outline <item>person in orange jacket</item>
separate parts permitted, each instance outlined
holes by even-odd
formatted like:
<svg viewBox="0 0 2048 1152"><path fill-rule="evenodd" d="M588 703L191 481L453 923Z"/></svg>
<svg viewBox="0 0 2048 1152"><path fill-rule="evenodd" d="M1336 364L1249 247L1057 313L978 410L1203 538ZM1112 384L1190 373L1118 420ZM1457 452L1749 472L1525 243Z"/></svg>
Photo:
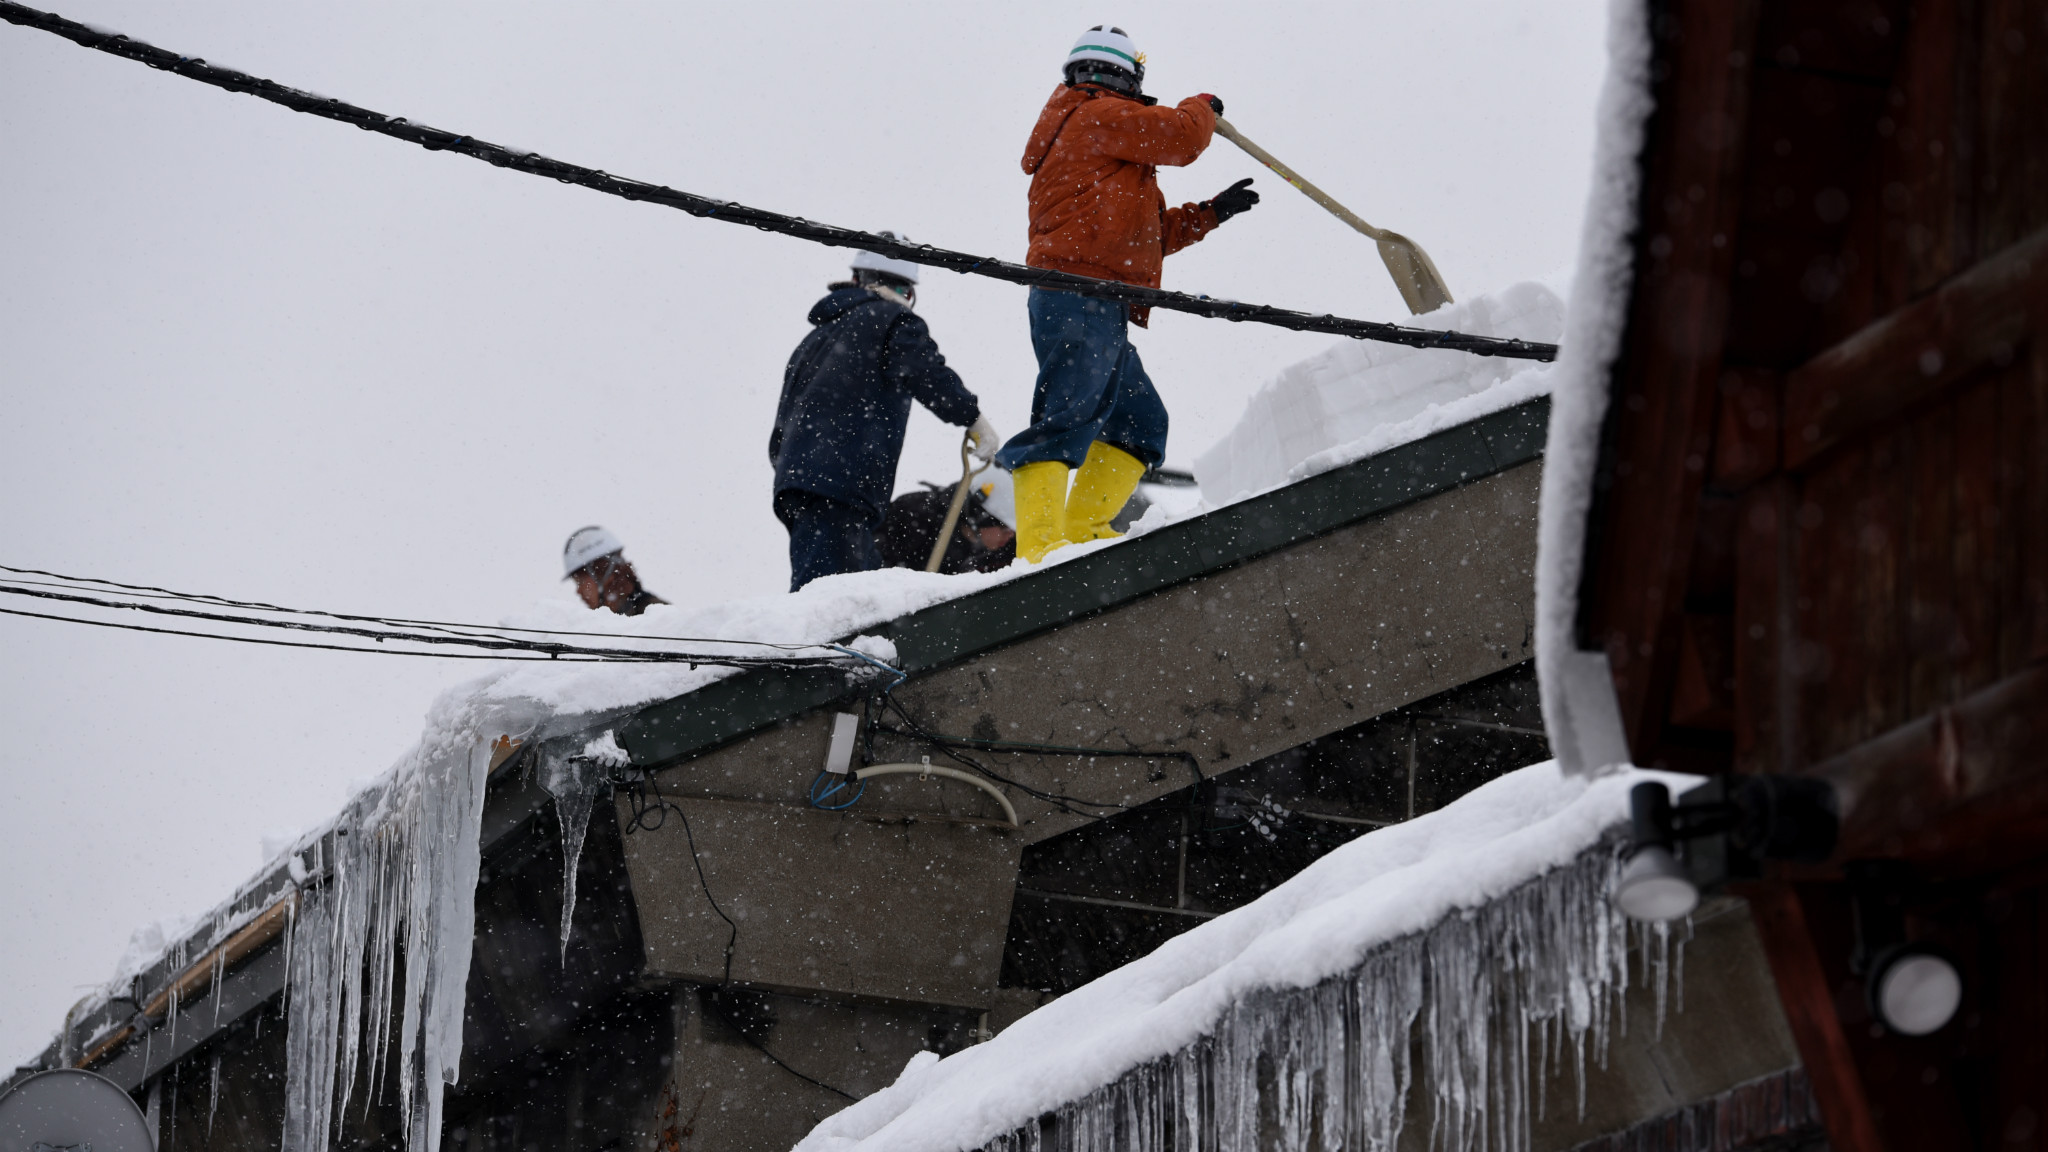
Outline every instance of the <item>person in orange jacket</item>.
<svg viewBox="0 0 2048 1152"><path fill-rule="evenodd" d="M1027 265L1149 287L1159 287L1163 257L1191 245L1260 199L1243 179L1210 200L1169 208L1157 184L1157 166L1188 166L1207 149L1224 104L1206 92L1166 108L1141 93L1145 59L1122 29L1098 26L1081 35L1067 56L1064 81L1042 110L1023 157L1023 171L1033 177L1029 194L1030 236ZM1109 525L1146 471L1164 458L1169 416L1127 335L1129 325L1147 326L1149 310L1114 301L1033 287L1028 302L1032 338L1039 365L1030 426L1003 446L995 462L1014 473L1018 555L1035 563L1056 546L1118 535Z"/></svg>

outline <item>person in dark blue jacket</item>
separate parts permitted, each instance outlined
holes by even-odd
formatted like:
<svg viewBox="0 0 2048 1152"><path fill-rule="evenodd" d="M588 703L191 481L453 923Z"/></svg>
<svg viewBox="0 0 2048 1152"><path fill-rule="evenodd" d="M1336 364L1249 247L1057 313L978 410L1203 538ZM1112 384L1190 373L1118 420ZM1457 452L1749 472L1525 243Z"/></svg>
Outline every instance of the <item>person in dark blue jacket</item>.
<svg viewBox="0 0 2048 1152"><path fill-rule="evenodd" d="M854 256L852 281L835 283L808 313L814 328L797 347L788 364L768 453L775 468L774 507L790 536L791 592L822 576L882 568L875 537L894 490L897 467L913 399L946 422L967 427L975 455L987 462L1002 441L981 413L979 401L946 364L924 321L913 313L918 272L915 264L863 251Z"/></svg>

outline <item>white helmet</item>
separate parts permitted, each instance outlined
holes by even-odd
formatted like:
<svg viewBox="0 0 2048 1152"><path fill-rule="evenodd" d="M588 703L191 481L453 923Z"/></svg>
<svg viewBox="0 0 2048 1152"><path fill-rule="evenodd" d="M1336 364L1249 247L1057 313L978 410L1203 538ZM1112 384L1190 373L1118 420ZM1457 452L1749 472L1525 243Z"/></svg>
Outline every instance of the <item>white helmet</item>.
<svg viewBox="0 0 2048 1152"><path fill-rule="evenodd" d="M1005 525L1015 531L1016 520L1014 490L1011 472L998 467L988 469L980 474L973 483L972 491L979 496L984 509Z"/></svg>
<svg viewBox="0 0 2048 1152"><path fill-rule="evenodd" d="M1078 71L1093 73L1100 70L1087 65L1105 66L1112 72L1127 74L1133 81L1133 89L1143 81L1146 57L1121 28L1099 25L1081 34L1070 50L1063 67L1070 81Z"/></svg>
<svg viewBox="0 0 2048 1152"><path fill-rule="evenodd" d="M564 580L573 577L576 572L598 560L622 552L623 544L616 536L603 527L593 525L578 529L568 539L563 550Z"/></svg>
<svg viewBox="0 0 2048 1152"><path fill-rule="evenodd" d="M919 265L911 262L882 255L864 250L858 250L851 261L851 268L854 272L867 271L879 272L895 276L914 284L919 283ZM908 238L889 231L882 231L877 235L902 243L909 243Z"/></svg>

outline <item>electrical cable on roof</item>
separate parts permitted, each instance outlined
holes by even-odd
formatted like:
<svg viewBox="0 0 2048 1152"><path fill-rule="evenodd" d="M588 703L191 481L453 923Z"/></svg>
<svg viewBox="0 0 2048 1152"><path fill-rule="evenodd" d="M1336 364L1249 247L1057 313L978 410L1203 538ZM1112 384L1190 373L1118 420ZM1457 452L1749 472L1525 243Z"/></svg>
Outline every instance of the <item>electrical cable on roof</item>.
<svg viewBox="0 0 2048 1152"><path fill-rule="evenodd" d="M79 44L233 92L251 95L292 109L349 124L438 151L456 152L503 167L550 178L631 200L657 203L702 218L725 220L830 246L860 249L932 267L1206 317L1261 323L1298 331L1323 333L1421 348L1462 351L1478 355L1546 361L1556 359L1557 345L1340 318L1096 279L922 245L648 184L396 118L176 53L7 0L0 0L0 19L52 33Z"/></svg>
<svg viewBox="0 0 2048 1152"><path fill-rule="evenodd" d="M898 676L897 681L875 690L863 704L863 728L867 734L861 755L865 763L874 764L873 736L876 732L920 741L936 747L941 754L987 778L1049 804L1063 812L1090 820L1104 819L1104 814L1083 809L1129 810L1130 806L1119 802L1099 802L1039 789L1001 774L980 761L963 754L962 749L1075 756L1181 760L1190 767L1196 789L1205 781L1196 756L1183 750L1103 749L1013 741L993 741L942 736L925 729L892 694L908 675L874 661ZM857 802L866 789L866 780L850 779L835 781L831 772L821 772L807 790L806 798L813 808L840 812ZM909 730L883 726L880 716L893 710ZM850 798L838 799L841 791L852 790Z"/></svg>

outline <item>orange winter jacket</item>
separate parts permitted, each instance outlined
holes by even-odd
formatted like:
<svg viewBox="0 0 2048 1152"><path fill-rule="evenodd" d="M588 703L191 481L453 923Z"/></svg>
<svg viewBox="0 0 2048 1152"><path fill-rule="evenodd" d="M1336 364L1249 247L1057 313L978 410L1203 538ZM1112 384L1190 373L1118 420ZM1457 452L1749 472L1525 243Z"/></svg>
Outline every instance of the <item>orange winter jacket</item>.
<svg viewBox="0 0 2048 1152"><path fill-rule="evenodd" d="M1218 224L1214 209L1192 203L1169 209L1155 179L1157 165L1184 166L1198 158L1211 142L1217 116L1206 100L1194 96L1169 109L1093 86L1060 86L1048 101L1029 139L1021 165L1033 177L1029 194L1030 238L1026 263L1032 266L1158 288L1163 257L1198 241ZM1132 322L1144 327L1150 309L1132 307Z"/></svg>

